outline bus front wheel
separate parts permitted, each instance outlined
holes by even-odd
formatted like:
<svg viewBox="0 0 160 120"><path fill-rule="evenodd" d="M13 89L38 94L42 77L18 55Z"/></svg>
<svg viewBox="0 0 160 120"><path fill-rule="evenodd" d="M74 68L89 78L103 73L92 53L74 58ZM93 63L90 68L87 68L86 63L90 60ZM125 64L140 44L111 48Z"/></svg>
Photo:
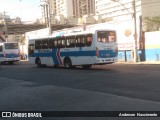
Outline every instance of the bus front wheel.
<svg viewBox="0 0 160 120"><path fill-rule="evenodd" d="M65 68L69 69L72 68L72 63L70 59L71 58L65 58L64 63Z"/></svg>

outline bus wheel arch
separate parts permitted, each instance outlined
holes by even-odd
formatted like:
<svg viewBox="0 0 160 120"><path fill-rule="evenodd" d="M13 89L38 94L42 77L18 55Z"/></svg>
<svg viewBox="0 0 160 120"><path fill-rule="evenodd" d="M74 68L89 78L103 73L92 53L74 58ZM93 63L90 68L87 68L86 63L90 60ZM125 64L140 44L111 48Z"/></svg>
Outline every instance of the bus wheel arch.
<svg viewBox="0 0 160 120"><path fill-rule="evenodd" d="M41 61L39 57L38 56L35 60L35 64L37 64L37 67L41 67L42 66Z"/></svg>
<svg viewBox="0 0 160 120"><path fill-rule="evenodd" d="M83 69L90 69L92 65L90 64L88 65L82 65Z"/></svg>
<svg viewBox="0 0 160 120"><path fill-rule="evenodd" d="M65 68L69 69L72 68L72 62L70 58L69 57L65 57L63 62L65 67Z"/></svg>

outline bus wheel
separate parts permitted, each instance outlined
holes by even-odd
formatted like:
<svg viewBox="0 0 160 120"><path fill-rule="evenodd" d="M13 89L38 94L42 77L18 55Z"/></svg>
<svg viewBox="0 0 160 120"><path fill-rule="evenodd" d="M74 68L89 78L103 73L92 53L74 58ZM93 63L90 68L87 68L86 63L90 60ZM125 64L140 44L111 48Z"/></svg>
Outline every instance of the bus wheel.
<svg viewBox="0 0 160 120"><path fill-rule="evenodd" d="M83 65L83 67L82 65L83 69L87 69L91 68L92 65Z"/></svg>
<svg viewBox="0 0 160 120"><path fill-rule="evenodd" d="M37 59L36 60L37 67L41 67L42 66L41 61L39 58Z"/></svg>
<svg viewBox="0 0 160 120"><path fill-rule="evenodd" d="M72 68L72 63L70 59L71 58L65 58L64 63L65 68L69 69Z"/></svg>

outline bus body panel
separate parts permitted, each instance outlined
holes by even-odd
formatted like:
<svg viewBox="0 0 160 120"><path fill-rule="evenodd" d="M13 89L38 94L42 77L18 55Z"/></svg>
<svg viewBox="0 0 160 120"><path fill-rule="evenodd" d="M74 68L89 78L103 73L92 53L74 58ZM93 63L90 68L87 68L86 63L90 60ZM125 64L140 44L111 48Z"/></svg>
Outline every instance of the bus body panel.
<svg viewBox="0 0 160 120"><path fill-rule="evenodd" d="M92 35L92 41L91 45L87 46L87 45L81 47L77 47L77 41L76 37L79 36L81 36L77 33L78 34L74 34L75 38L74 38L76 42L74 47L68 48L67 45L67 40L68 40L70 36L69 35L62 38L49 37L36 39L29 40L29 63L34 64L36 63L36 59L39 58L41 62L41 64L50 65L64 65L64 62L65 58L69 58L71 61L73 66L84 65L89 65L108 64L116 62L117 58L117 50L116 52L117 46L116 41L108 43L99 42L98 39L98 32L101 31L102 33L108 31L106 30L98 30L100 31L96 31L89 33L90 35L89 37ZM57 40L65 41L65 46L67 47L59 47L43 49L42 46L40 49L36 49L36 45L35 40L38 43L39 40L41 43L44 38L44 41L48 40L47 42L51 41L53 39ZM86 37L86 41L89 39L91 39ZM80 35L83 36L87 36L83 34L82 34ZM114 31L109 31L112 32L116 32Z"/></svg>

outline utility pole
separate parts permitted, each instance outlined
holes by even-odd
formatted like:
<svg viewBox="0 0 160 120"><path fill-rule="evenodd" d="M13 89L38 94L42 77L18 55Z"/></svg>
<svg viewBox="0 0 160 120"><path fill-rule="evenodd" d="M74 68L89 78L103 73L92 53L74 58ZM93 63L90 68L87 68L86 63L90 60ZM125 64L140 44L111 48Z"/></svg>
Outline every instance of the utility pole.
<svg viewBox="0 0 160 120"><path fill-rule="evenodd" d="M48 0L48 9L49 15L48 13L49 17L48 15L49 28L49 35L53 34L52 33L51 18L51 13L50 8L51 4L50 6L50 0Z"/></svg>
<svg viewBox="0 0 160 120"><path fill-rule="evenodd" d="M43 0L41 1L45 3L44 4L40 6L44 6L43 7L44 12L45 22L47 26L48 29L49 27L49 35L53 34L52 33L51 19L50 5L50 0Z"/></svg>
<svg viewBox="0 0 160 120"><path fill-rule="evenodd" d="M137 50L137 27L136 14L136 4L135 0L133 0L133 4L134 16L133 15L134 19L134 34L135 32L134 37L134 62L136 63L138 61Z"/></svg>
<svg viewBox="0 0 160 120"><path fill-rule="evenodd" d="M6 14L5 13L7 12L4 11L3 17L4 23L4 27L5 37L6 43L8 40L8 32L6 22Z"/></svg>

